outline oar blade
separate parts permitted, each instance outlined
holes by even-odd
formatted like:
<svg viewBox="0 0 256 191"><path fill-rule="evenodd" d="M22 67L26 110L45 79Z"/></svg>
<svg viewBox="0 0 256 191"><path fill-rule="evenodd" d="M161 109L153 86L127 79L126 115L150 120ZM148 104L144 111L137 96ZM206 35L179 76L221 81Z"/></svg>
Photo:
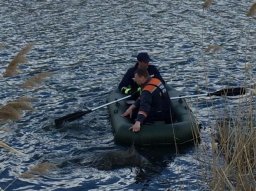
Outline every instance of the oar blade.
<svg viewBox="0 0 256 191"><path fill-rule="evenodd" d="M63 123L68 122L74 121L75 120L79 118L88 113L92 112L92 110L88 110L86 111L78 111L74 113L70 114L67 115L57 119L55 119L55 124L56 128L61 128L63 124Z"/></svg>
<svg viewBox="0 0 256 191"><path fill-rule="evenodd" d="M66 116L59 118L55 120L55 126L58 128L62 128L60 127L64 124L62 123L69 122L73 121L77 119L78 119L84 115L92 112L93 111L97 110L98 109L114 103L118 102L122 100L124 100L132 96L133 95L129 95L127 96L126 96L116 100L110 102L102 105L95 108L90 109L86 111L78 111L74 113L66 115Z"/></svg>
<svg viewBox="0 0 256 191"><path fill-rule="evenodd" d="M217 92L208 93L208 96L233 96L244 95L246 93L246 89L243 87L235 87L233 88L227 88L216 91Z"/></svg>

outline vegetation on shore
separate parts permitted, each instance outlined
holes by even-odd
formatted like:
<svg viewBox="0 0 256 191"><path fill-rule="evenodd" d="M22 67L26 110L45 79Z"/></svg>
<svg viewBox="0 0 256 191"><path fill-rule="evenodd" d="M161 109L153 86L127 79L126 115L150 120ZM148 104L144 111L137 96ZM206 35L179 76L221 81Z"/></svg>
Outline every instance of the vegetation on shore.
<svg viewBox="0 0 256 191"><path fill-rule="evenodd" d="M243 116L233 116L233 118L227 118L219 119L216 123L215 130L212 139L212 161L208 164L207 169L210 170L208 183L211 190L242 190L247 191L254 190L256 185L256 129L254 119L249 116Z"/></svg>
<svg viewBox="0 0 256 191"><path fill-rule="evenodd" d="M207 175L207 180L206 181L211 190L226 190L249 191L255 190L256 186L256 123L254 107L255 89L252 89L252 94L246 98L245 102L240 101L236 107L237 111L233 111L232 116L228 114L221 119L216 118L216 125L214 126L211 144L211 160L205 159L200 160ZM249 17L256 17L256 3L253 3L246 14ZM206 52L215 53L221 47L217 46L209 46ZM203 9L209 9L213 2L213 1L206 0L203 5ZM223 105L223 110L228 111L227 105ZM236 99L243 99L241 96ZM245 65L245 69L248 70L248 69Z"/></svg>
<svg viewBox="0 0 256 191"><path fill-rule="evenodd" d="M18 97L10 97L7 102L0 105L0 131L4 131L6 130L1 128L4 124L8 123L12 123L20 120L26 111L34 111L32 104L34 99L30 97L24 96ZM14 77L20 73L19 69L19 65L27 62L26 56L32 48L33 44L29 43L23 48L16 55L11 61L1 77L5 78L8 85L8 80L12 77ZM50 72L43 72L38 74L28 79L19 87L11 87L14 88L19 88L21 87L25 89L31 89L35 88L46 78L50 76ZM25 176L26 174L28 178L30 174L41 174L53 166L46 164L44 165L38 164L31 168L31 172L29 171L21 175L21 177ZM4 140L0 140L0 147L5 149L10 152L18 155L16 156L24 156L24 153L9 145ZM11 185L9 185L4 189L6 189ZM14 180L11 184L12 184L16 181ZM16 96L18 95L13 95Z"/></svg>

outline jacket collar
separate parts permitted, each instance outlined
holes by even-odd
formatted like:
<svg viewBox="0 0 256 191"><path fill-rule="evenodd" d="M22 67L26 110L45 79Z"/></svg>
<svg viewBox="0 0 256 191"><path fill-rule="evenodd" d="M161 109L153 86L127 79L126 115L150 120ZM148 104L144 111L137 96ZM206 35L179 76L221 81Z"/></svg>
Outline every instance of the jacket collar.
<svg viewBox="0 0 256 191"><path fill-rule="evenodd" d="M153 77L147 77L149 78L145 81L146 82L141 85L142 87L142 88L146 86L152 78Z"/></svg>

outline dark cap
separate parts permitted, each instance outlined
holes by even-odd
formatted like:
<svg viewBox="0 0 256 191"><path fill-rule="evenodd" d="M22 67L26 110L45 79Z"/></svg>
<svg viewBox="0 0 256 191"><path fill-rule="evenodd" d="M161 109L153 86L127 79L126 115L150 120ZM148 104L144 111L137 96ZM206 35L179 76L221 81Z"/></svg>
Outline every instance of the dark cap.
<svg viewBox="0 0 256 191"><path fill-rule="evenodd" d="M137 55L137 60L141 62L146 62L147 64L150 60L151 62L151 60L147 52L142 52Z"/></svg>

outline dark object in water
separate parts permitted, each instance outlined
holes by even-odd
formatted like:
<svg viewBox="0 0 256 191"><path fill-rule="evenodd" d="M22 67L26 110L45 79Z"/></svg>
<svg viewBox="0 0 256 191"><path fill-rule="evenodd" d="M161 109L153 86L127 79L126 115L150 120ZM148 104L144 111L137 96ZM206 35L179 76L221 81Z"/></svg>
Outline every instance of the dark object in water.
<svg viewBox="0 0 256 191"><path fill-rule="evenodd" d="M89 156L81 155L61 162L58 166L59 168L63 168L67 166L73 165L86 166L90 166L97 169L102 170L109 170L128 167L138 167L142 169L151 169L152 165L145 157L139 154L136 150L134 146L131 146L129 149L125 150L118 150L106 151L94 154L92 155L94 156Z"/></svg>
<svg viewBox="0 0 256 191"><path fill-rule="evenodd" d="M132 146L127 150L123 151L123 150L110 151L102 155L97 157L92 163L92 166L100 170L109 170L118 168L131 167L145 167L148 165L150 165L150 162L144 157L137 152L134 146Z"/></svg>

